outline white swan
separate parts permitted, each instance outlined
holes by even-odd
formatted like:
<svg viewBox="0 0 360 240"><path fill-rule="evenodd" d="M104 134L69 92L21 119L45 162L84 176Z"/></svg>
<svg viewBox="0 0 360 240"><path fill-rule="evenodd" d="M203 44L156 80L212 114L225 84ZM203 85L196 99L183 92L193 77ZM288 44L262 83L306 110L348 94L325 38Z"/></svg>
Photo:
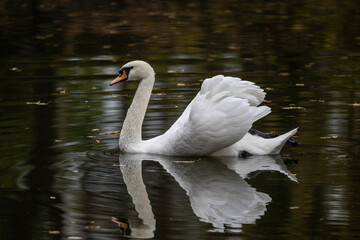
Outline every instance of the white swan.
<svg viewBox="0 0 360 240"><path fill-rule="evenodd" d="M297 128L287 133L274 138L266 139L256 135L252 135L248 133L253 123L271 112L270 108L266 106L259 106L265 97L265 93L262 89L251 82L232 77L226 77L219 75L204 80L199 92L175 123L163 135L147 140L142 140L142 124L155 80L155 73L152 67L146 62L137 60L125 64L119 71L120 75L109 84L113 85L119 82L136 80L140 81L132 103L129 108L120 133L119 146L121 151L129 153L147 153L180 156L203 156L207 155L224 156L237 156L243 151L256 155L263 155L278 154L287 140L296 133Z"/></svg>

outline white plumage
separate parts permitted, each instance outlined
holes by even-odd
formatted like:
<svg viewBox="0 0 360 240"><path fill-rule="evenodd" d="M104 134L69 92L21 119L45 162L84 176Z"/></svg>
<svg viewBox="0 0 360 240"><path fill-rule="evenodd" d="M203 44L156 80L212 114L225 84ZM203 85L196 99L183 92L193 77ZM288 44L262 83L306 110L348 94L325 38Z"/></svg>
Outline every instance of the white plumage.
<svg viewBox="0 0 360 240"><path fill-rule="evenodd" d="M264 99L266 94L260 87L251 82L232 77L226 77L219 75L204 80L201 89L182 114L169 130L162 135L145 141L141 137L141 128L155 79L155 73L149 64L143 61L133 61L126 64L121 68L119 77L112 81L111 85L121 81L130 80L136 80L140 81L132 103L127 113L120 136L119 147L123 152L134 153L146 153L185 156L202 156L206 155L229 156L236 156L243 151L256 155L278 154L286 141L296 133L296 129L275 138L267 139L248 133L253 123L271 112L270 108L266 106L259 106Z"/></svg>

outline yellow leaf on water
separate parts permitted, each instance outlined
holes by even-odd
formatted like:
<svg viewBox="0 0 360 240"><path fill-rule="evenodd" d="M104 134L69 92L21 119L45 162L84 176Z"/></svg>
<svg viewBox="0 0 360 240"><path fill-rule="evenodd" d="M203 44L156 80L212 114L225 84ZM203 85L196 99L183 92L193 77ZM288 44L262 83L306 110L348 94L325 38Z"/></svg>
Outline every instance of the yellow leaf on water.
<svg viewBox="0 0 360 240"><path fill-rule="evenodd" d="M56 235L61 233L59 232L61 231L56 230L52 230L47 232L50 234Z"/></svg>
<svg viewBox="0 0 360 240"><path fill-rule="evenodd" d="M340 137L338 136L328 136L324 137L320 137L320 139L335 139Z"/></svg>
<svg viewBox="0 0 360 240"><path fill-rule="evenodd" d="M90 131L99 131L101 129L93 129Z"/></svg>
<svg viewBox="0 0 360 240"><path fill-rule="evenodd" d="M286 72L282 72L284 73L279 73L279 76L290 76L290 73Z"/></svg>
<svg viewBox="0 0 360 240"><path fill-rule="evenodd" d="M17 67L13 67L12 69L11 67L11 71L17 72L21 72L22 70L21 69Z"/></svg>
<svg viewBox="0 0 360 240"><path fill-rule="evenodd" d="M200 85L200 83L177 83L177 86L193 86Z"/></svg>
<svg viewBox="0 0 360 240"><path fill-rule="evenodd" d="M112 131L114 132L100 133L98 134L100 135L111 135L119 133L121 131Z"/></svg>
<svg viewBox="0 0 360 240"><path fill-rule="evenodd" d="M347 104L350 106L359 107L360 105L360 103L355 102L352 104Z"/></svg>
<svg viewBox="0 0 360 240"><path fill-rule="evenodd" d="M51 102L49 101L48 103L44 103L40 101L36 101L38 102L26 102L27 105L42 105L40 106L45 105L47 105Z"/></svg>
<svg viewBox="0 0 360 240"><path fill-rule="evenodd" d="M305 110L305 108L300 106L292 106L288 107L283 107L282 109L290 110L293 109Z"/></svg>
<svg viewBox="0 0 360 240"><path fill-rule="evenodd" d="M288 208L291 210L299 209L299 206L293 206Z"/></svg>

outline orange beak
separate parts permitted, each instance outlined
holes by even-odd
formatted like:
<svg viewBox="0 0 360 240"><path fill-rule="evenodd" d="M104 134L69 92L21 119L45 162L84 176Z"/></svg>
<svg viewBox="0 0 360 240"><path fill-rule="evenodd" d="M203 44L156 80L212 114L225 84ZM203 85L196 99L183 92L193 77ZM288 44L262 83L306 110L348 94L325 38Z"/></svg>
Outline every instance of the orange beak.
<svg viewBox="0 0 360 240"><path fill-rule="evenodd" d="M128 77L125 71L123 71L121 75L120 75L111 82L110 85L111 86L119 82L126 80Z"/></svg>

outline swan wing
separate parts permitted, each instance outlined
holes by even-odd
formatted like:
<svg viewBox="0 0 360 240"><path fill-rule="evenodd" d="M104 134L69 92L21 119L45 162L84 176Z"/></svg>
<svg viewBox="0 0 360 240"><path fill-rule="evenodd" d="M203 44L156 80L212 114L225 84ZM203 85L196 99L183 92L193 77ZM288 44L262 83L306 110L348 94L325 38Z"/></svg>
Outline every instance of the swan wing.
<svg viewBox="0 0 360 240"><path fill-rule="evenodd" d="M270 108L265 106L257 107L263 100L266 93L252 82L244 81L239 78L229 77L220 75L206 79L203 83L201 89L179 118L166 133L156 138L150 140L153 150L164 154L179 155L206 155L231 145L240 140L249 130L254 122L270 113Z"/></svg>

